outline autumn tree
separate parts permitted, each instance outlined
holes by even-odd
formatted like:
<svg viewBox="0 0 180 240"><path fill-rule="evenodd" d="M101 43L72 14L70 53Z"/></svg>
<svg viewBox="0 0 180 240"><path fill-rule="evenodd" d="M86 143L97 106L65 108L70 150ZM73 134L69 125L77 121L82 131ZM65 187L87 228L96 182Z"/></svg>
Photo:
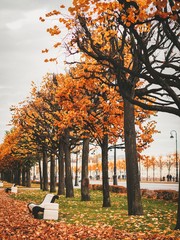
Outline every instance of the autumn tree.
<svg viewBox="0 0 180 240"><path fill-rule="evenodd" d="M89 147L89 140L88 131L85 132L83 119L85 114L84 115L83 106L85 110L86 99L83 103L81 100L81 96L82 89L78 89L70 74L62 75L64 74L60 74L56 76L57 86L57 93L56 98L59 103L63 105L63 111L62 111L58 113L61 120L62 121L56 121L57 126L61 129L63 130L64 128L64 132L65 134L68 130L69 132L69 137L72 141L74 138L74 146L75 148L71 148L71 151L74 152L76 147L78 145L82 143L83 141L82 158L82 177L84 178L88 178L88 171L87 173L88 166L87 166ZM86 192L85 196L84 194L84 199L88 200L89 198L89 191L88 187L83 191L82 189L82 199L83 197L83 193ZM84 182L83 178L81 182ZM68 148L67 151L68 153Z"/></svg>
<svg viewBox="0 0 180 240"><path fill-rule="evenodd" d="M23 130L28 136L28 142L31 141L37 144L37 149L42 152L43 164L43 172L42 176L43 180L43 189L48 191L48 170L47 166L48 162L48 154L53 156L55 149L54 151L55 146L53 141L49 141L55 136L55 128L52 124L52 118L48 114L46 103L41 101L43 99L35 94L36 90L34 86L31 94L31 99L24 102L22 106L12 108L13 113L13 122L16 126L20 126ZM51 191L55 190L54 174L51 170ZM54 169L53 163L55 158L51 157L51 169L52 171L52 165ZM41 162L39 162L39 166L41 167ZM53 189L52 187L53 183ZM53 179L52 177L53 174Z"/></svg>
<svg viewBox="0 0 180 240"><path fill-rule="evenodd" d="M12 150L16 145L18 141L18 129L15 129L15 128L8 132L7 132L4 138L4 142L0 145L0 168L1 174L2 174L4 179L11 182L14 182L14 169L13 165L17 167L18 159L15 156L13 159L13 155Z"/></svg>
<svg viewBox="0 0 180 240"><path fill-rule="evenodd" d="M41 126L37 111L35 110L35 106L32 100L32 102L28 102L22 106L17 107L12 109L13 113L14 111L13 117L13 121L16 127L17 126L21 126L24 130L28 136L28 141L33 141L37 143L41 147L42 152L43 164L43 175L42 173L43 181L43 188L45 191L48 190L48 183L47 164L47 152L45 149L46 144L45 133L43 135L43 129ZM43 146L40 144L44 142Z"/></svg>
<svg viewBox="0 0 180 240"><path fill-rule="evenodd" d="M55 154L58 158L59 162L58 167L59 165L59 172L58 191L59 195L64 193L64 182L66 183L66 197L73 197L74 193L72 181L71 166L70 152L72 144L71 142L72 138L70 140L70 126L68 125L64 116L65 110L63 114L62 110L63 106L56 101L56 96L57 80L52 73L45 78L40 90L38 91L34 88L35 103L39 104L36 109L40 121L37 127L41 125L40 131L36 132L38 133L41 140L40 142L44 153L44 160L47 159L47 152L49 152L51 159L51 184L53 180L54 186L51 191L55 191L55 173L54 175L55 167ZM66 177L64 181L64 158L65 160L65 172ZM44 170L48 168L44 166ZM48 161L43 161L45 164Z"/></svg>
<svg viewBox="0 0 180 240"><path fill-rule="evenodd" d="M143 2L138 0L130 2L118 0L118 2L125 5L124 11L120 16L119 20L125 23L128 29L133 36L139 53L137 56L138 60L142 66L142 71L131 71L131 75L144 80L144 84L135 90L135 95L139 98L133 98L124 91L124 94L129 101L144 108L164 112L171 113L180 116L180 93L179 76L180 56L179 52L180 48L180 42L179 44L180 34L179 36L180 28L179 26L180 22L180 6L179 2L175 0L155 1L145 1ZM180 229L180 198L179 196L178 204L177 223L175 229ZM179 191L180 189L180 180L179 182Z"/></svg>
<svg viewBox="0 0 180 240"><path fill-rule="evenodd" d="M162 177L162 171L164 164L163 156L159 156L157 159L157 166L159 167L160 173L160 180L164 179Z"/></svg>
<svg viewBox="0 0 180 240"><path fill-rule="evenodd" d="M37 105L36 110L38 114L36 121L40 120L39 124L41 127L40 131L36 133L40 133L40 137L45 136L40 140L44 152L45 148L50 156L50 191L52 192L56 191L56 180L55 182L56 177L55 168L56 168L55 163L55 158L58 158L58 164L59 168L58 170L59 174L58 185L58 194L64 194L65 190L64 189L64 162L63 155L64 153L63 148L63 144L61 135L61 131L58 128L54 123L55 119L60 120L57 115L56 112L61 110L61 106L55 101L56 87L56 81L54 81L54 74L47 74L43 79L40 90L34 85L31 93L34 99L34 104L41 103ZM47 155L43 153L44 157Z"/></svg>
<svg viewBox="0 0 180 240"><path fill-rule="evenodd" d="M65 76L63 88L58 89L58 96L60 102L64 102L64 114L66 114L66 118L68 121L68 126L70 122L79 127L80 130L79 133L82 139L87 139L87 134L93 139L97 141L102 150L102 158L103 180L103 206L106 207L110 206L109 188L108 177L108 143L118 136L122 130L121 124L122 120L122 111L121 102L118 94L114 91L113 87L110 88L102 82L101 86L98 83L98 79L94 76L93 78L90 73L88 77L87 70L89 67L87 63L89 61L85 61L84 67L82 62L82 64L78 65L70 71L71 76ZM99 65L94 66L90 64L91 70L100 67ZM88 180L83 178L82 181L82 185ZM84 159L83 158L82 168L84 163ZM106 81L105 76L104 77L104 81Z"/></svg>
<svg viewBox="0 0 180 240"><path fill-rule="evenodd" d="M7 180L11 182L14 182L19 185L21 184L25 186L30 187L31 186L30 175L30 170L36 161L36 147L33 143L28 141L26 134L25 135L22 128L13 127L12 130L7 133L4 139L4 141L1 145L0 166L2 170L5 180Z"/></svg>
<svg viewBox="0 0 180 240"><path fill-rule="evenodd" d="M169 176L171 171L172 166L175 166L175 161L176 157L175 159L175 153L174 155L170 154L169 153L166 157L165 165L166 165L168 172Z"/></svg>
<svg viewBox="0 0 180 240"><path fill-rule="evenodd" d="M155 171L157 162L155 157L153 156L151 156L150 160L152 164L153 172L153 181L155 181Z"/></svg>
<svg viewBox="0 0 180 240"><path fill-rule="evenodd" d="M176 0L154 1L144 1L134 0L132 5L127 1L119 1L118 2L127 6L121 13L119 16L119 20L126 25L128 30L132 35L136 44L136 48L139 53L137 57L142 66L141 71L136 71L127 69L125 70L135 77L144 80L144 84L135 90L135 94L138 98L134 99L127 95L124 88L124 93L130 101L144 108L159 111L171 113L180 116L180 102L179 95L180 91L179 84L179 65L180 61L179 48L180 50L179 41L179 15L180 5Z"/></svg>
<svg viewBox="0 0 180 240"><path fill-rule="evenodd" d="M142 209L140 197L140 189L138 177L138 171L136 146L135 118L133 105L128 102L121 92L121 83L125 81L129 82L132 81L130 75L124 74L118 66L122 66L125 68L139 68L137 60L135 57L137 53L133 55L130 46L130 37L127 32L125 27L123 32L119 31L119 22L117 25L112 23L112 16L110 12L113 11L113 7L114 6L99 2L94 9L98 11L98 17L92 16L91 7L86 3L79 8L76 21L76 32L73 41L77 43L78 48L86 54L92 57L106 69L109 68L109 72L111 73L111 77L109 83L119 86L119 90L123 98L124 104L124 129L126 158L127 172L128 203L129 214L142 214ZM134 85L129 84L127 90L128 94L134 95ZM71 10L72 14L75 14L77 5ZM104 13L105 6L108 6L109 10L107 13ZM113 73L116 79L113 83L112 78ZM125 40L128 41L126 45L124 44ZM104 14L100 15L101 10ZM84 14L86 11L86 17ZM88 21L90 17L91 21Z"/></svg>
<svg viewBox="0 0 180 240"><path fill-rule="evenodd" d="M18 171L21 171L17 174L19 178L21 173L22 175L22 185L27 187L31 187L31 169L37 162L36 155L37 157L37 146L35 142L29 140L26 133L25 133L22 128L20 132L19 131L18 141L12 150L13 157L15 157L20 160L19 162L19 166L17 167Z"/></svg>
<svg viewBox="0 0 180 240"><path fill-rule="evenodd" d="M143 164L146 169L147 173L146 179L148 182L149 178L149 169L152 165L152 163L150 159L150 156L144 156L143 160Z"/></svg>

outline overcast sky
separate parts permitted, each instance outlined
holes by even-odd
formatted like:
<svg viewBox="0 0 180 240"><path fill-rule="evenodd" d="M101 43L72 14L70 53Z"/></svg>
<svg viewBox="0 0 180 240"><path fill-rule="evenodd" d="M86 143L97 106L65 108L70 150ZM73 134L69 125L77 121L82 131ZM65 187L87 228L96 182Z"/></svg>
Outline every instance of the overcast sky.
<svg viewBox="0 0 180 240"><path fill-rule="evenodd" d="M45 54L44 56L40 51L53 45L54 41L48 34L46 30L48 23L42 23L39 21L39 17L54 9L59 9L60 4L70 5L72 1L70 0L11 0L0 0L0 29L1 33L0 44L0 70L1 74L0 81L0 141L2 143L5 131L10 129L7 125L11 118L10 110L9 109L12 105L16 105L27 97L30 91L32 80L38 84L40 83L44 75L48 72L59 72L63 70L53 64L44 63ZM170 130L176 130L178 135L178 149L180 144L180 121L178 116L163 113L155 120L158 122L157 127L161 132L161 134L156 134L155 140L150 149L146 153L153 155L165 155L175 151L175 139L170 139ZM65 57L62 50L61 55L62 62L65 58Z"/></svg>

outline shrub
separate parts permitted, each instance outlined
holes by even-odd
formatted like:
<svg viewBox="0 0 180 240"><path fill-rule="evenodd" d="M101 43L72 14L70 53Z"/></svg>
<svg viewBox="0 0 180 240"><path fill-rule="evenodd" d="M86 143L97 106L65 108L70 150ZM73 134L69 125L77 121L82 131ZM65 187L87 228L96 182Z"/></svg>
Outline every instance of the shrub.
<svg viewBox="0 0 180 240"><path fill-rule="evenodd" d="M176 201L178 200L178 192L173 190L155 190L155 191L157 194L157 199L171 200Z"/></svg>
<svg viewBox="0 0 180 240"><path fill-rule="evenodd" d="M141 189L141 195L146 198L157 199L170 200L174 201L178 201L178 192L174 190L155 190ZM121 186L114 185L110 185L109 188L110 192L119 193L127 193L127 189L125 187ZM92 184L88 186L90 186L90 189L94 190L98 190L102 191L102 185L100 184Z"/></svg>
<svg viewBox="0 0 180 240"><path fill-rule="evenodd" d="M110 185L110 191L116 193L127 193L127 189L125 187L121 186L112 185L111 187Z"/></svg>

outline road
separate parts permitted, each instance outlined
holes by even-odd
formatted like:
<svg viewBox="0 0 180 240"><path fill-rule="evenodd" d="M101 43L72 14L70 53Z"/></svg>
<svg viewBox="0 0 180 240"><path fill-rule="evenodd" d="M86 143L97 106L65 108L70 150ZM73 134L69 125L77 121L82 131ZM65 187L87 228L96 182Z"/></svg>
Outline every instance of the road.
<svg viewBox="0 0 180 240"><path fill-rule="evenodd" d="M142 182L140 183L140 187L141 189L158 190L174 190L178 191L178 183L174 183L170 182L171 183L163 182ZM118 185L121 186L127 187L126 186L126 182L124 181L118 181ZM90 184L102 184L102 182L100 181L96 181L90 180ZM112 183L110 180L109 184L112 185Z"/></svg>

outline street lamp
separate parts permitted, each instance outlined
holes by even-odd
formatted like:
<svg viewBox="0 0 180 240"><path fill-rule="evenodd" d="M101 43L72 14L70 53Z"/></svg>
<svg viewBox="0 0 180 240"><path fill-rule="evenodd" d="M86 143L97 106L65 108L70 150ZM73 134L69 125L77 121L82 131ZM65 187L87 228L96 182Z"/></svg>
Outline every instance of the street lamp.
<svg viewBox="0 0 180 240"><path fill-rule="evenodd" d="M114 145L114 170L113 181L113 185L117 185L117 180L116 167L116 145Z"/></svg>
<svg viewBox="0 0 180 240"><path fill-rule="evenodd" d="M114 150L114 168L113 181L113 185L118 185L117 180L117 173L116 158L116 145L112 146L109 148L111 152L113 148Z"/></svg>
<svg viewBox="0 0 180 240"><path fill-rule="evenodd" d="M124 148L124 143L120 144L115 144L114 146L110 146L109 149L112 150L110 149L114 148L114 170L113 181L113 185L118 185L117 180L117 170L116 155L116 149L124 149L125 147Z"/></svg>
<svg viewBox="0 0 180 240"><path fill-rule="evenodd" d="M75 152L76 154L76 164L75 177L75 186L78 186L78 155L79 151Z"/></svg>
<svg viewBox="0 0 180 240"><path fill-rule="evenodd" d="M174 138L173 132L175 134L176 148L176 182L178 182L178 160L177 147L177 132L174 130L173 129L170 133L170 138Z"/></svg>

